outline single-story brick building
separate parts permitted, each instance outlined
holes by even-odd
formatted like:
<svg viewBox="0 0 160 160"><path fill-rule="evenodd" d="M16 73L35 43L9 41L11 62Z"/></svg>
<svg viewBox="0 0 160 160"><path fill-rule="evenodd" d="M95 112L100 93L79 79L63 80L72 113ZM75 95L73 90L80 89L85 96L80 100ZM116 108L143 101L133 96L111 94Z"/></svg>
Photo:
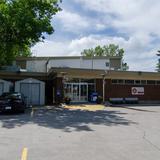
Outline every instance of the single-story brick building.
<svg viewBox="0 0 160 160"><path fill-rule="evenodd" d="M59 58L51 57L46 58L40 57L33 57L28 58L18 58L15 64L24 70L10 71L0 71L0 89L2 93L3 91L4 81L10 83L10 91L18 91L23 93L28 99L28 103L36 105L52 104L57 101L62 100L66 96L70 97L73 102L89 102L91 93L95 92L99 95L103 97L105 101L114 98L136 98L143 102L160 103L160 73L152 72L148 72L122 71L121 66L121 58L114 58L112 57L104 59L104 57L92 59L80 57L57 57Z"/></svg>

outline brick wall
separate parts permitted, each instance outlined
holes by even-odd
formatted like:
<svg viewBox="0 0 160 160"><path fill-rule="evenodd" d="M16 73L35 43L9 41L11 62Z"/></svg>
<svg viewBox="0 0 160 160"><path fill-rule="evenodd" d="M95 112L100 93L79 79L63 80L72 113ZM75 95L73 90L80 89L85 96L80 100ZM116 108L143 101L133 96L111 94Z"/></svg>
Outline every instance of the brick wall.
<svg viewBox="0 0 160 160"><path fill-rule="evenodd" d="M110 98L117 98L134 97L138 97L139 99L139 100L156 101L160 100L160 85L127 85L113 84L112 85L111 80L107 79L109 80L106 80L105 89L105 99L108 100ZM96 89L100 96L101 95L102 97L103 91L103 83L102 79L96 79ZM132 95L131 90L132 87L144 87L144 95Z"/></svg>

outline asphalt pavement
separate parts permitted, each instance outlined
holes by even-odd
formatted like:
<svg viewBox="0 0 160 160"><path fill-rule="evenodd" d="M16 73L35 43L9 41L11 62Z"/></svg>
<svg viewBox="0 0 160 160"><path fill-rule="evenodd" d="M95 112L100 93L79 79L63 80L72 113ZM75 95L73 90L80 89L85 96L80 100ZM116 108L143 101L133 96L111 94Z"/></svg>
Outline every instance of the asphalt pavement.
<svg viewBox="0 0 160 160"><path fill-rule="evenodd" d="M127 107L123 108L123 107L107 107L103 109L95 111L75 109L74 110L66 108L45 108L29 110L24 114L0 114L0 160L92 160L146 160L160 160L160 106Z"/></svg>

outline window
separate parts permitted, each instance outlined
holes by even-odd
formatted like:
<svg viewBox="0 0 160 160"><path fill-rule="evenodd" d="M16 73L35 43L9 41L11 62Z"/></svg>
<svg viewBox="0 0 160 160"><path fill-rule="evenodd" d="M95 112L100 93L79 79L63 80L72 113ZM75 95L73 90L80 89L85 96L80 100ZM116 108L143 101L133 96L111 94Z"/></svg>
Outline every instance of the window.
<svg viewBox="0 0 160 160"><path fill-rule="evenodd" d="M112 84L117 84L118 83L117 80L112 80Z"/></svg>
<svg viewBox="0 0 160 160"><path fill-rule="evenodd" d="M156 81L156 84L159 85L160 85L160 81Z"/></svg>
<svg viewBox="0 0 160 160"><path fill-rule="evenodd" d="M145 80L141 80L141 84L144 85L146 85L147 81Z"/></svg>
<svg viewBox="0 0 160 160"><path fill-rule="evenodd" d="M124 84L124 80L117 79L113 79L112 82L112 84Z"/></svg>
<svg viewBox="0 0 160 160"><path fill-rule="evenodd" d="M151 85L155 85L155 82L157 81L151 80L147 80L147 84Z"/></svg>
<svg viewBox="0 0 160 160"><path fill-rule="evenodd" d="M107 62L105 63L106 67L109 67L111 65L109 64L111 63Z"/></svg>
<svg viewBox="0 0 160 160"><path fill-rule="evenodd" d="M154 81L156 80L130 80L116 79L112 79L112 84L118 84L131 85L135 84L136 85L160 85L160 80Z"/></svg>
<svg viewBox="0 0 160 160"><path fill-rule="evenodd" d="M125 80L125 84L134 84L134 80Z"/></svg>
<svg viewBox="0 0 160 160"><path fill-rule="evenodd" d="M124 80L117 80L117 83L120 84L124 84Z"/></svg>
<svg viewBox="0 0 160 160"><path fill-rule="evenodd" d="M140 83L141 85L141 81L139 80L135 80L135 84L139 85Z"/></svg>

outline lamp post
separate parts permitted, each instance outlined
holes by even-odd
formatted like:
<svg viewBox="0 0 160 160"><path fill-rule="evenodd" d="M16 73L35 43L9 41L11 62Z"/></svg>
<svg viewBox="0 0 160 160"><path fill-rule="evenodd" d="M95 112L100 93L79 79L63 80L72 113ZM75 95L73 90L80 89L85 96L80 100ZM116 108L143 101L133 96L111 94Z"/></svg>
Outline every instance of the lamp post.
<svg viewBox="0 0 160 160"><path fill-rule="evenodd" d="M105 102L105 74L101 74L103 82L103 105Z"/></svg>

